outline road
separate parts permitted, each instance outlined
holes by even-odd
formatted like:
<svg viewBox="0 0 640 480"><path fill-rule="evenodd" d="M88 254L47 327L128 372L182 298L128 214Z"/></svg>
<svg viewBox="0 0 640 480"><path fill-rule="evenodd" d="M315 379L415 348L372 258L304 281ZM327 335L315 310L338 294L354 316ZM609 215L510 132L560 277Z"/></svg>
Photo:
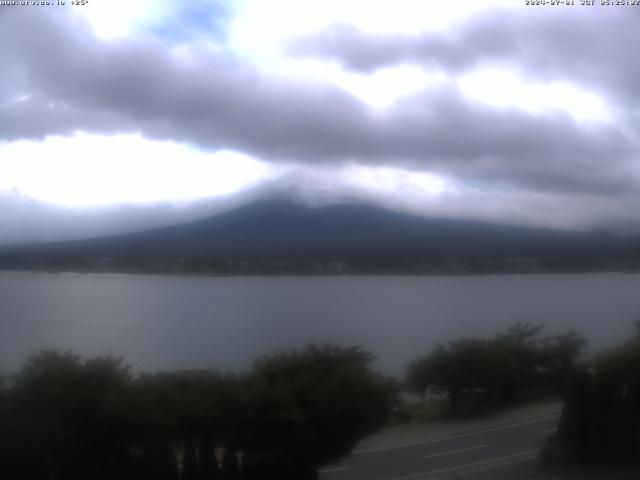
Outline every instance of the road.
<svg viewBox="0 0 640 480"><path fill-rule="evenodd" d="M327 467L319 471L321 480L430 480L452 478L511 480L525 479L531 476L535 458L544 442L555 429L559 418L557 413L506 424L502 424L407 444L358 451L338 465Z"/></svg>

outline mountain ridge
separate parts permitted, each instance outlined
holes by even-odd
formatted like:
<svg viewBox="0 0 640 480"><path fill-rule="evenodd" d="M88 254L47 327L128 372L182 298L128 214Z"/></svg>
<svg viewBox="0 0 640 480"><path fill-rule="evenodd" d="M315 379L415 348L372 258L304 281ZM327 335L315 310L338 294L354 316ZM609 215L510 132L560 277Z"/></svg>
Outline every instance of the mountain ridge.
<svg viewBox="0 0 640 480"><path fill-rule="evenodd" d="M373 259L377 262L408 266L413 261L422 262L451 257L466 259L546 258L619 259L635 252L637 239L600 231L582 232L501 225L477 221L427 218L411 213L401 213L361 203L346 203L317 206L308 206L286 197L273 197L266 200L252 202L204 219L152 229L137 233L90 239L5 248L0 249L0 265L6 267L12 256L17 264L29 258L36 263L52 263L63 258L81 259L90 263L106 258L119 262L155 259L167 262L213 263L239 259L278 262L348 261Z"/></svg>

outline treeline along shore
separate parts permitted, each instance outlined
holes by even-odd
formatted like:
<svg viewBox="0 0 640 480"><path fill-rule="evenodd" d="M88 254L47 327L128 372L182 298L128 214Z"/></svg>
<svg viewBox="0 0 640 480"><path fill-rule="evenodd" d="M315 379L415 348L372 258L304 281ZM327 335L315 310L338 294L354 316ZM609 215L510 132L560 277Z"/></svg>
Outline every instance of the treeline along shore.
<svg viewBox="0 0 640 480"><path fill-rule="evenodd" d="M520 323L491 338L464 338L440 345L411 362L403 379L384 378L372 368L373 355L360 347L312 346L257 358L251 370L243 374L228 374L205 369L155 373L135 372L120 359L110 357L82 358L69 352L43 351L28 357L19 371L4 378L0 390L0 478L20 480L83 479L231 480L271 478L301 480L317 478L318 468L347 456L360 440L393 421L413 421L424 404L437 401L446 405L445 416L470 415L534 399L563 396L566 402L557 433L542 452L546 463L561 466L575 465L640 468L640 328L635 338L617 348L589 359L582 357L585 340L573 331L549 337L540 325ZM417 394L421 401L407 402L407 392Z"/></svg>
<svg viewBox="0 0 640 480"><path fill-rule="evenodd" d="M181 257L140 255L114 256L57 255L28 254L0 251L0 270L11 271L101 273L162 274L226 276L272 275L473 275L527 273L576 273L619 272L640 273L640 259L633 257L604 257L579 255L569 256L522 257L480 257L474 256L460 257L452 256L442 257L391 255L387 253L343 256L233 256Z"/></svg>

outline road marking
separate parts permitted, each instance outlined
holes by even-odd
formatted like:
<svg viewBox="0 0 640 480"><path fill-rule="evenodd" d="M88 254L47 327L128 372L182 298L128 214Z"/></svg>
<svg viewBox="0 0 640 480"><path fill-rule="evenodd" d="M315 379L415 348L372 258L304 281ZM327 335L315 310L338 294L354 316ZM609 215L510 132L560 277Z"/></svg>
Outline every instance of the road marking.
<svg viewBox="0 0 640 480"><path fill-rule="evenodd" d="M466 471L462 472L454 473L455 477L462 477L475 474L482 472L493 470L506 466L515 465L535 459L538 453L536 453L526 456L522 456L516 459L509 461L503 462L499 462L488 465L470 469ZM432 480L443 480L452 477L450 476L448 477L433 477Z"/></svg>
<svg viewBox="0 0 640 480"><path fill-rule="evenodd" d="M449 455L471 451L489 447L487 446L489 445L478 445L480 446L476 446L468 448L448 451L434 454L426 455L425 454L424 458L431 458Z"/></svg>
<svg viewBox="0 0 640 480"><path fill-rule="evenodd" d="M540 450L536 449L521 452L505 456L458 466L441 469L418 473L386 479L387 480L406 480L450 472L467 469L473 467L495 463L503 462L510 459L532 455L534 457ZM519 461L525 461L529 458L524 458Z"/></svg>
<svg viewBox="0 0 640 480"><path fill-rule="evenodd" d="M334 468L330 468L319 470L318 469L317 473L331 473L335 472L346 471L350 470L350 467L338 467Z"/></svg>
<svg viewBox="0 0 640 480"><path fill-rule="evenodd" d="M513 424L505 425L478 431L460 434L456 434L440 437L430 440L381 448L368 449L364 450L354 451L352 455L357 455L381 452L386 451L430 444L445 441L469 437L513 428L524 425L536 423L559 417L561 414L555 414Z"/></svg>
<svg viewBox="0 0 640 480"><path fill-rule="evenodd" d="M547 434L553 432L554 432L558 429L556 428L550 428L552 429L548 429L541 432L543 434Z"/></svg>

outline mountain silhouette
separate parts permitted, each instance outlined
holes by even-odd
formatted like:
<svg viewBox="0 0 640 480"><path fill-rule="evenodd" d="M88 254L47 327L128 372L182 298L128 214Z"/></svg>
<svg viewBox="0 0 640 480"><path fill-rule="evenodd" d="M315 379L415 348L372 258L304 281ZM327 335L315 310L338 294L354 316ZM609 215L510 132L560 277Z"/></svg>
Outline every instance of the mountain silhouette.
<svg viewBox="0 0 640 480"><path fill-rule="evenodd" d="M370 257L402 259L406 262L416 258L438 258L446 256L469 258L487 257L494 258L557 258L616 257L627 255L638 243L636 238L619 236L603 231L578 232L499 225L467 220L432 219L364 204L345 204L310 206L282 196L251 203L202 220L159 228L138 233L94 239L16 247L0 250L0 257L18 256L43 259L68 257L83 258L183 258L198 259L232 257L236 258L321 259L339 260Z"/></svg>

